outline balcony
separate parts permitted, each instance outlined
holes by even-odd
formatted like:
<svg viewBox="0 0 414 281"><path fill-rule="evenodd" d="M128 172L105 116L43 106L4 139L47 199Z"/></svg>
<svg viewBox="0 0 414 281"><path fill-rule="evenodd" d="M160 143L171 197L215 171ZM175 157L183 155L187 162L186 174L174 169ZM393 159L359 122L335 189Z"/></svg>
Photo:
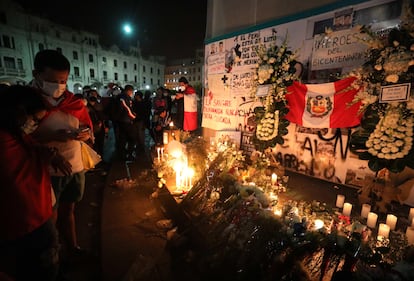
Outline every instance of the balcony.
<svg viewBox="0 0 414 281"><path fill-rule="evenodd" d="M4 76L21 77L25 77L26 75L26 71L24 69L20 69L4 67L0 67L0 76Z"/></svg>

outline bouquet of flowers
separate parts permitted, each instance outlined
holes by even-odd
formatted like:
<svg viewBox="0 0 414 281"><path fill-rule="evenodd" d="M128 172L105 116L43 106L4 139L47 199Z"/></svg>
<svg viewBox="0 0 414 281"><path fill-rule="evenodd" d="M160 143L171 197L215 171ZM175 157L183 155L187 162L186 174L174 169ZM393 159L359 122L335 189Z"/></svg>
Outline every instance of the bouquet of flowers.
<svg viewBox="0 0 414 281"><path fill-rule="evenodd" d="M368 60L364 65L351 73L356 79L353 85L360 90L353 101L357 102L361 101L360 111L364 113L361 123L361 129L355 131L351 137L351 150L359 155L360 159L367 160L371 170L376 172L384 168L392 172L401 172L406 166L414 168L413 134L414 114L414 102L412 82L414 78L414 20L413 7L403 7L404 13L400 27L392 30L388 36L387 41L377 36L367 27L360 27L360 40L368 44ZM406 101L385 103L381 101L380 96L385 86L397 86L404 85L410 90Z"/></svg>
<svg viewBox="0 0 414 281"><path fill-rule="evenodd" d="M299 78L295 75L296 71L295 65L297 64L296 58L296 54L289 50L286 37L280 46L274 45L268 48L263 45L258 47L257 52L259 58L256 71L255 80L257 86L264 85L269 85L269 90L263 101L264 106L255 108L256 125L257 124L254 142L258 150L263 150L269 147L274 147L277 143L284 144L283 136L288 133L287 127L290 122L283 118L287 113L285 94L287 93L287 87Z"/></svg>

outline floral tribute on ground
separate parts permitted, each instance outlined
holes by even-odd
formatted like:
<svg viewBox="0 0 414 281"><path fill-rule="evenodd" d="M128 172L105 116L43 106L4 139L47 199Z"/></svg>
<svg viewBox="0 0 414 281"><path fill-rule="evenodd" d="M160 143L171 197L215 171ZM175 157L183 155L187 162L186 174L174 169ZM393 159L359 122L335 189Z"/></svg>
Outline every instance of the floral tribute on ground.
<svg viewBox="0 0 414 281"><path fill-rule="evenodd" d="M271 151L255 152L248 159L229 138L220 139L208 144L197 137L185 143L187 147L199 147L191 153L207 156L204 161L193 162L195 170L200 171L197 180L184 196L179 207L190 216L191 224L196 230L183 229L182 233L196 233L198 241L203 241L193 262L207 280L402 280L399 276L413 277L414 271L414 256L413 247L408 245L405 234L397 230L390 232L388 237L382 237L378 229L368 227L365 220L358 216L351 217L343 214L341 209L315 200L311 201L295 200L288 187L288 179L283 168L272 158ZM189 152L188 159L192 158Z"/></svg>
<svg viewBox="0 0 414 281"><path fill-rule="evenodd" d="M261 97L264 107L255 107L255 114L257 126L253 141L257 150L262 151L269 147L273 147L277 144L284 144L283 136L288 133L287 128L290 122L284 118L288 111L286 106L287 102L285 96L287 92L287 87L291 85L298 78L296 74L296 54L287 47L287 36L279 46L275 45L268 47L262 45L258 47L257 51L258 57L258 61L255 78L256 87L252 87L256 90L259 87L264 86L268 87L265 95Z"/></svg>
<svg viewBox="0 0 414 281"><path fill-rule="evenodd" d="M401 172L406 166L414 169L413 129L414 123L414 22L413 7L404 7L401 25L391 31L386 39L377 36L367 27L360 27L360 40L368 44L367 62L361 67L355 70L350 74L358 79L353 84L359 91L355 98L355 102L362 101L361 110L364 114L361 123L361 128L355 131L351 138L351 150L358 154L360 159L368 160L368 166L372 171L377 172L384 168L395 173ZM383 96L385 89L390 88L402 87L407 94L405 100L385 101Z"/></svg>

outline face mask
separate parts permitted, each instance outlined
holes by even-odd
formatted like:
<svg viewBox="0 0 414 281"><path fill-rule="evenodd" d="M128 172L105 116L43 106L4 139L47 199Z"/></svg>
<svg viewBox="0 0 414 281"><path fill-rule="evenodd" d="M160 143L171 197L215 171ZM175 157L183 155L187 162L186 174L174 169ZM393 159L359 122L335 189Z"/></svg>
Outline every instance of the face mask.
<svg viewBox="0 0 414 281"><path fill-rule="evenodd" d="M66 89L66 84L62 84L44 81L43 80L41 89L49 96L54 98L58 98L61 97Z"/></svg>
<svg viewBox="0 0 414 281"><path fill-rule="evenodd" d="M185 91L185 86L181 86L178 88L182 91Z"/></svg>
<svg viewBox="0 0 414 281"><path fill-rule="evenodd" d="M27 119L25 123L21 128L22 131L26 134L30 134L34 132L37 128L38 127L38 123L36 122L31 118L29 119Z"/></svg>

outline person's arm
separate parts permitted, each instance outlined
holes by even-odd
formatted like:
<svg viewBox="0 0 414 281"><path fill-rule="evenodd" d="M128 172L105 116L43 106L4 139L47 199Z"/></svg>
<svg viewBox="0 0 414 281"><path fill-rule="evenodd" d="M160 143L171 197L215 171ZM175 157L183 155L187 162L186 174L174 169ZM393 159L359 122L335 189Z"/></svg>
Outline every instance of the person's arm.
<svg viewBox="0 0 414 281"><path fill-rule="evenodd" d="M122 98L120 99L121 105L127 112L130 119L134 120L136 117L136 116L126 104L124 99Z"/></svg>

